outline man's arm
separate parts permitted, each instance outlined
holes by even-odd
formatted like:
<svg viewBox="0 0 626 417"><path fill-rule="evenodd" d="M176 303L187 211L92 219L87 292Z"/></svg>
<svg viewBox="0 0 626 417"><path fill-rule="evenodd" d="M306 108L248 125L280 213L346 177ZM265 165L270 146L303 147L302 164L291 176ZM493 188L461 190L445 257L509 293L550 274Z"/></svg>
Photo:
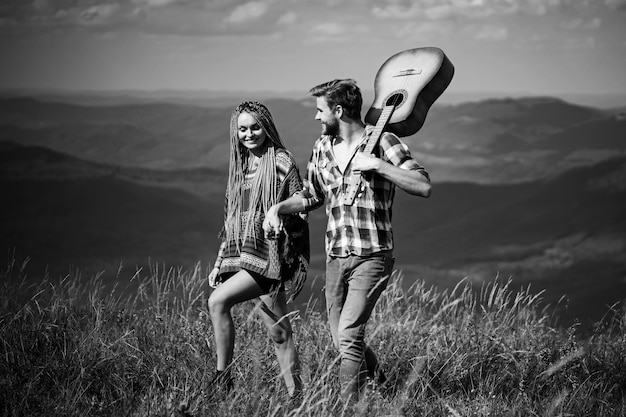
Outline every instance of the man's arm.
<svg viewBox="0 0 626 417"><path fill-rule="evenodd" d="M289 214L301 212L305 211L304 197L302 192L297 192L287 199L277 203L270 208L266 216L270 214L274 215L285 214Z"/></svg>
<svg viewBox="0 0 626 417"><path fill-rule="evenodd" d="M280 216L282 214L291 214L305 211L305 206L302 191L294 194L290 197L270 207L266 213L263 223L263 227L266 237L275 236L283 229L282 220Z"/></svg>
<svg viewBox="0 0 626 417"><path fill-rule="evenodd" d="M263 227L266 237L272 238L278 235L282 229L282 223L281 214L290 214L310 211L319 207L324 203L323 189L319 181L316 161L318 160L318 148L320 145L320 139L315 144L311 156L307 165L306 176L303 181L303 189L295 193L288 198L275 204L269 208L265 215Z"/></svg>
<svg viewBox="0 0 626 417"><path fill-rule="evenodd" d="M410 194L423 197L429 197L431 193L431 186L429 178L418 170L403 169L396 166L372 155L358 152L352 162L352 167L354 171L370 171L375 172Z"/></svg>

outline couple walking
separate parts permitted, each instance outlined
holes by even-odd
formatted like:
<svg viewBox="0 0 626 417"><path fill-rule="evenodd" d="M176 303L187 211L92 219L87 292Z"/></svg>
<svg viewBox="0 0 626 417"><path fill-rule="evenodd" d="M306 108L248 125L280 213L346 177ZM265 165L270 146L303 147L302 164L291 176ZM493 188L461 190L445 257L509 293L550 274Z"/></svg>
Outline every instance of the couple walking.
<svg viewBox="0 0 626 417"><path fill-rule="evenodd" d="M306 277L309 259L309 235L304 213L325 205L327 217L325 293L327 314L333 341L340 354L341 397L346 404L357 401L367 380L384 384L385 378L375 354L365 343L365 327L377 300L386 287L394 263L391 221L392 205L396 186L415 196L429 197L431 189L428 173L411 155L406 145L393 133L384 132L373 155L358 151L372 133L373 127L364 124L361 118L362 94L353 79L329 81L311 89L309 93L316 98L316 118L322 125L322 135L316 140L303 180L291 152L285 148L269 111L262 103L244 102L237 106L231 116L230 131L230 161L225 206L225 219L218 255L208 281L212 288L208 303L216 340L217 366L215 383L227 392L233 384L229 366L233 358L235 330L231 314L232 307L245 301L258 299L260 315L274 344L282 375L290 396L298 396L302 389L298 357L288 316L286 283L290 281L291 299L300 291ZM353 204L345 204L343 198L347 179L354 173L366 173L363 187Z"/></svg>

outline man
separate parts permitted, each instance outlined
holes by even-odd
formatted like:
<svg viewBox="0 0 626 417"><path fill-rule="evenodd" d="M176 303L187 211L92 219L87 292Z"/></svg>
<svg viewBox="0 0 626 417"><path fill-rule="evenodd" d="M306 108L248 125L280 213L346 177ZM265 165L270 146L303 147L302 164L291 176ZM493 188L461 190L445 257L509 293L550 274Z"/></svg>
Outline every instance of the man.
<svg viewBox="0 0 626 417"><path fill-rule="evenodd" d="M342 396L345 402L356 401L367 379L383 384L386 378L379 368L376 356L364 341L365 326L377 301L386 286L393 267L393 239L391 227L392 204L396 186L415 196L429 197L431 190L429 176L422 166L414 160L405 144L394 134L386 132L382 134L374 155L360 152L360 148L371 134L374 127L365 125L361 119L362 95L354 80L346 79L327 82L311 89L309 93L316 98L317 112L315 118L322 124L322 136L316 141L307 169L303 191L273 206L268 210L263 227L268 234L276 233L282 226L279 215L312 210L325 204L328 217L326 236L326 298L328 318L335 346L339 349L341 358L340 373ZM353 173L364 173L364 186L352 204L344 204L345 183Z"/></svg>

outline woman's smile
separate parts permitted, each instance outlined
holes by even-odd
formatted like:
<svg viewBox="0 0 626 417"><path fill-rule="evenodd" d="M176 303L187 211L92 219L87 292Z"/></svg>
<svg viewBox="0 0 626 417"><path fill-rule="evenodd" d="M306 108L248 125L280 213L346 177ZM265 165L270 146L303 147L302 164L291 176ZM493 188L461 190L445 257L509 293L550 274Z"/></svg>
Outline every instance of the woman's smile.
<svg viewBox="0 0 626 417"><path fill-rule="evenodd" d="M256 119L250 113L242 112L238 117L237 124L238 122L238 139L243 146L252 151L257 151L261 150L267 140L267 135L266 133Z"/></svg>

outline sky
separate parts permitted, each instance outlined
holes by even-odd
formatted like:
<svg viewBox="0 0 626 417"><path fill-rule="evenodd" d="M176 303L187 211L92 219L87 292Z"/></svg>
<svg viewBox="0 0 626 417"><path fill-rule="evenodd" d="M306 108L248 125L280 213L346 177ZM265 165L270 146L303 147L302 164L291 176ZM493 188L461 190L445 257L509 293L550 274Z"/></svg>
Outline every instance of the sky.
<svg viewBox="0 0 626 417"><path fill-rule="evenodd" d="M305 92L314 85L336 78L354 78L363 89L372 88L376 72L387 58L403 50L429 46L441 47L455 67L455 76L448 90L459 93L488 92L519 94L626 94L626 0L203 0L0 0L0 89L113 90L192 90Z"/></svg>

